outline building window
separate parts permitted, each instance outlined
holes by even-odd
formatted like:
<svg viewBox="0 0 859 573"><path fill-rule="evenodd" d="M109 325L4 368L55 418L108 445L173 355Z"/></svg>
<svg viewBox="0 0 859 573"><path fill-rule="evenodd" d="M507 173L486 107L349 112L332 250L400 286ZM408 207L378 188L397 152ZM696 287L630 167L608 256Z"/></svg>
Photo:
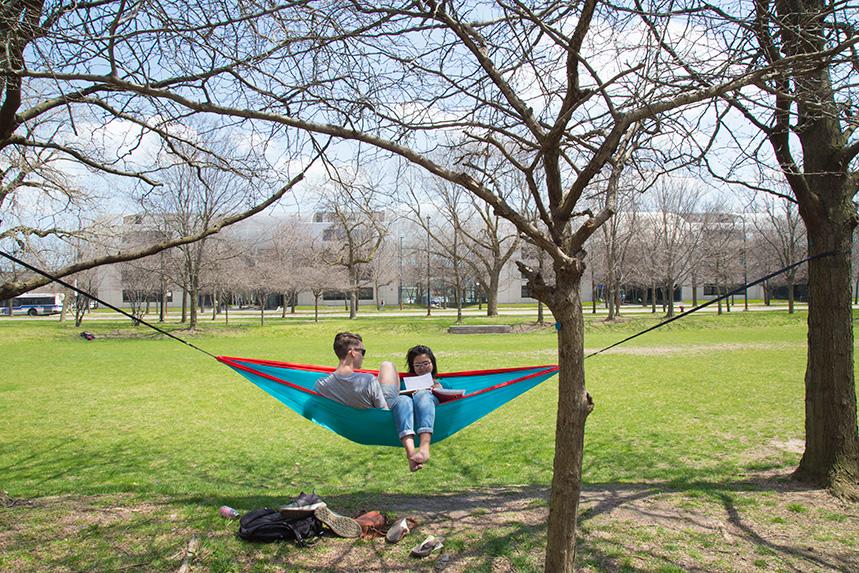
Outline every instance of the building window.
<svg viewBox="0 0 859 573"><path fill-rule="evenodd" d="M530 289L528 284L524 284L522 285L521 286L521 292L520 294L521 298L533 298L530 293Z"/></svg>
<svg viewBox="0 0 859 573"><path fill-rule="evenodd" d="M122 302L126 303L131 302L160 302L161 299L160 292L143 292L136 290L128 290L122 289ZM172 291L167 291L166 296L166 302L171 303L173 299L172 295Z"/></svg>
<svg viewBox="0 0 859 573"><path fill-rule="evenodd" d="M348 294L343 291L325 291L323 294L323 301L342 301L348 299ZM374 292L373 287L360 287L358 290L358 296L359 300L373 300L374 296L373 295Z"/></svg>
<svg viewBox="0 0 859 573"><path fill-rule="evenodd" d="M710 284L705 284L703 288L703 296L717 296L720 294L718 285Z"/></svg>

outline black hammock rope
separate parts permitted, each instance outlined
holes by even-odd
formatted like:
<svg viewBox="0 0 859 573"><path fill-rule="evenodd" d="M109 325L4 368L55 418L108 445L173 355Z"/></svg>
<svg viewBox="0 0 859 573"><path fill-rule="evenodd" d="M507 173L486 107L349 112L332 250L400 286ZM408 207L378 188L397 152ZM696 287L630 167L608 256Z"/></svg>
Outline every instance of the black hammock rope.
<svg viewBox="0 0 859 573"><path fill-rule="evenodd" d="M586 359L597 355L637 337L662 327L674 321L685 317L704 308L741 292L748 288L770 279L810 261L833 255L837 251L829 251L808 257L798 262L789 265L751 282L746 283L723 295L710 300L691 309L664 320L648 328L601 349L586 356ZM119 308L42 270L27 263L7 253L0 251L0 255L21 266L66 287L107 307L141 324L182 343L211 357L217 359L217 357L209 352L142 319L138 318Z"/></svg>
<svg viewBox="0 0 859 573"><path fill-rule="evenodd" d="M47 278L99 303L100 304L130 318L136 323L142 324L156 331L182 343L211 357L217 359L217 357L209 352L142 319L138 318L119 308L95 296L64 281L7 253L0 251L0 254L13 262Z"/></svg>
<svg viewBox="0 0 859 573"><path fill-rule="evenodd" d="M590 354L585 357L587 359L635 338L666 325L674 321L685 317L701 309L718 302L743 291L749 287L754 286L799 266L807 262L833 255L837 251L830 251L808 257L796 263L791 264L754 281L745 284L721 296L710 300L691 309L664 320L655 325L630 336Z"/></svg>

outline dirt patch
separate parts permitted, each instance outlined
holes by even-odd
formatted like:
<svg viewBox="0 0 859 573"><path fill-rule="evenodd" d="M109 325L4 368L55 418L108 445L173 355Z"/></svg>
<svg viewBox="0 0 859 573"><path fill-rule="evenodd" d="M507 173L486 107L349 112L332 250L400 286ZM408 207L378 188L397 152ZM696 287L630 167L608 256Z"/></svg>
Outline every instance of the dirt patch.
<svg viewBox="0 0 859 573"><path fill-rule="evenodd" d="M117 545L140 543L140 537L122 533L142 515L151 515L174 543L148 570L174 571L190 537L199 536L202 545L189 565L192 572L221 570L226 561L232 570L251 571L264 562L271 571L357 572L442 571L454 573L479 570L499 573L542 568L548 514L547 489L530 486L479 490L456 494L363 496L356 500L365 508L380 508L390 517L413 516L419 525L397 545L387 544L383 538L356 541L324 537L309 548L299 549L291 544L251 545L234 539L235 523L206 516L193 527L159 502L132 505L121 498L41 498L28 505L0 511L22 512L11 529L9 520L0 520L0 548L11 549L48 515L55 516L57 525L68 539L76 539L92 525L109 526L118 536ZM615 484L584 488L580 504L578 570L591 572L652 571L672 569L723 572L759 570L814 571L859 571L859 506L843 504L822 490L808 489L786 479L785 473L773 471L743 477L732 483L698 483L675 489L665 484ZM442 552L420 561L409 556L410 549L430 534L447 538ZM9 571L46 571L53 570L19 552L4 564ZM357 505L355 499L327 498L332 507Z"/></svg>

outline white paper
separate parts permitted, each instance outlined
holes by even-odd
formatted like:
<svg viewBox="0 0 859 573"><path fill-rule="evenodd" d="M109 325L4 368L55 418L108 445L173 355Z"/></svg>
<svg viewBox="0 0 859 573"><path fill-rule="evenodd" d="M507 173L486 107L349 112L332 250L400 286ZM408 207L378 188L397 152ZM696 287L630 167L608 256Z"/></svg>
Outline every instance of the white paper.
<svg viewBox="0 0 859 573"><path fill-rule="evenodd" d="M431 372L420 376L404 377L403 380L405 388L405 391L413 391L432 387L434 383Z"/></svg>

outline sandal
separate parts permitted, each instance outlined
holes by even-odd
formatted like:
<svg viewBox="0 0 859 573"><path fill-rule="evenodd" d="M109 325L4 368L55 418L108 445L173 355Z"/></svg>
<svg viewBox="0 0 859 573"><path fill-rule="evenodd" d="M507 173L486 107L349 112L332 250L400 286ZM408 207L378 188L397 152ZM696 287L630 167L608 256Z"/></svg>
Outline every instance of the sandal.
<svg viewBox="0 0 859 573"><path fill-rule="evenodd" d="M386 541L390 543L398 543L404 536L410 532L411 528L408 518L402 518L389 528L386 535Z"/></svg>
<svg viewBox="0 0 859 573"><path fill-rule="evenodd" d="M442 548L444 539L443 537L437 537L430 534L423 542L416 546L411 551L411 557L422 558L429 556L433 552Z"/></svg>

